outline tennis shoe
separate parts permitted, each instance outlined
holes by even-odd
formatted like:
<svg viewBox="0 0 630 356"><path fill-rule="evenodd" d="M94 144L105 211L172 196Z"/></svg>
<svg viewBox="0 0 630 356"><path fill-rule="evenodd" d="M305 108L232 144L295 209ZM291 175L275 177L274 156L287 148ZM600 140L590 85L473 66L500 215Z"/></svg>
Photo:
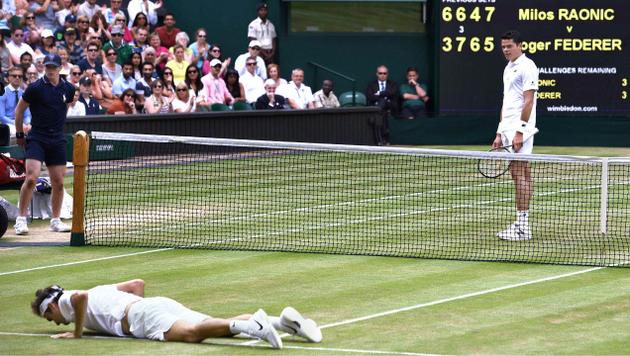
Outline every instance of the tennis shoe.
<svg viewBox="0 0 630 356"><path fill-rule="evenodd" d="M322 334L316 323L311 319L306 319L295 309L291 307L285 307L280 316L280 322L285 329L292 335L297 335L306 339L311 342L318 343L322 341Z"/></svg>
<svg viewBox="0 0 630 356"><path fill-rule="evenodd" d="M505 230L497 233L497 237L503 240L510 241L521 241L530 240L531 236L528 224L513 223Z"/></svg>
<svg viewBox="0 0 630 356"><path fill-rule="evenodd" d="M64 223L58 218L54 218L50 220L50 231L57 232L68 232L71 230L70 226Z"/></svg>
<svg viewBox="0 0 630 356"><path fill-rule="evenodd" d="M15 223L14 227L16 235L23 235L28 234L29 230L27 225L27 221L26 217L20 216L18 216Z"/></svg>
<svg viewBox="0 0 630 356"><path fill-rule="evenodd" d="M283 345L282 340L277 331L273 327L269 320L267 315L264 310L260 309L255 313L254 313L249 320L253 323L251 329L246 332L248 335L262 339L270 343L273 348L281 349Z"/></svg>

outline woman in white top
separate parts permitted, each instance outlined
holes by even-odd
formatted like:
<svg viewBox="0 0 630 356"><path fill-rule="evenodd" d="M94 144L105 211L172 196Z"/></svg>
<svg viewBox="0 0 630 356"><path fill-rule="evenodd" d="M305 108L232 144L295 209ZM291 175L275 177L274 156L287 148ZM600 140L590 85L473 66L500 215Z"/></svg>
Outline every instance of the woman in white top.
<svg viewBox="0 0 630 356"><path fill-rule="evenodd" d="M196 103L195 96L191 94L192 90L189 90L185 83L179 83L176 87L176 96L172 103L172 108L174 112L182 113L188 112L192 112L196 111Z"/></svg>
<svg viewBox="0 0 630 356"><path fill-rule="evenodd" d="M280 72L279 67L276 63L272 63L267 66L268 79L274 80L276 89L276 94L284 96L286 98L287 81L280 77Z"/></svg>
<svg viewBox="0 0 630 356"><path fill-rule="evenodd" d="M76 87L73 100L70 104L68 104L67 117L76 116L86 116L86 109L84 104L78 101L80 95L80 91L78 87L77 89Z"/></svg>
<svg viewBox="0 0 630 356"><path fill-rule="evenodd" d="M168 98L162 95L164 87L164 82L160 79L155 79L151 84L152 95L145 100L144 106L146 113L151 114L163 113L167 113L172 112L172 107L170 102Z"/></svg>

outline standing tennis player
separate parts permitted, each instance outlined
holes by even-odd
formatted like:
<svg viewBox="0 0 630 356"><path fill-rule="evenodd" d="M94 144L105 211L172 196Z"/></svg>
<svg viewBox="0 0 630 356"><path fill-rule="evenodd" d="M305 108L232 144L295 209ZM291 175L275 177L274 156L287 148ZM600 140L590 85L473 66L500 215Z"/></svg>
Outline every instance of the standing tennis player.
<svg viewBox="0 0 630 356"><path fill-rule="evenodd" d="M84 327L99 332L122 337L128 336L143 339L199 343L210 337L225 337L242 333L265 340L275 348L281 348L283 343L277 331L282 331L302 337L312 342L320 342L322 338L321 331L312 319L305 319L298 311L291 307L286 307L279 317L268 316L261 308L252 315L242 315L229 319L219 319L191 310L172 299L163 297L144 298L144 280L136 279L116 284L97 286L88 290L66 290L56 285L38 290L35 294L36 298L31 304L32 311L37 315L54 322L58 325L74 323L74 331L56 335L52 338L81 338Z"/></svg>
<svg viewBox="0 0 630 356"><path fill-rule="evenodd" d="M520 33L516 31L508 31L501 36L501 49L508 62L504 70L503 77L504 88L501 115L495 139L492 145L495 148L511 145L513 152L523 154L531 154L533 149L534 135L536 131L536 92L538 88L538 70L534 62L525 55L522 50L522 38ZM528 162L514 160L510 166L510 172L515 185L515 194L517 213L517 220L505 230L496 234L500 239L512 241L529 240L531 237L528 220L529 214L529 204L533 191L533 183Z"/></svg>
<svg viewBox="0 0 630 356"><path fill-rule="evenodd" d="M18 236L28 233L26 214L31 201L34 188L41 171L42 162L46 163L52 187L52 218L50 224L51 231L60 232L70 232L70 227L59 219L63 198L63 181L66 168L66 141L64 131L67 109L67 104L73 101L75 89L73 85L60 78L61 58L55 54L49 54L44 57L45 75L27 87L15 110L15 121L17 144L25 148L26 166L26 178L21 188L19 203L19 215L16 219L15 231ZM24 112L29 107L32 116L31 123L31 129L25 138L23 124Z"/></svg>

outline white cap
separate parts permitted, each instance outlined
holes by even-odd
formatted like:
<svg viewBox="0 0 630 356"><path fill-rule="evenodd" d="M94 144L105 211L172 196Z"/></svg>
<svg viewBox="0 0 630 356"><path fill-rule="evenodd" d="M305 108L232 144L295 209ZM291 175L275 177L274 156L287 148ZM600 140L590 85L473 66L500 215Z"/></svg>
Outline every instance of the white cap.
<svg viewBox="0 0 630 356"><path fill-rule="evenodd" d="M249 48L258 47L262 47L262 45L260 41L256 40L253 40L249 42Z"/></svg>
<svg viewBox="0 0 630 356"><path fill-rule="evenodd" d="M41 32L40 37L43 38L54 37L54 36L53 32L49 29L45 29Z"/></svg>
<svg viewBox="0 0 630 356"><path fill-rule="evenodd" d="M222 62L219 60L215 58L210 61L210 67L213 67L217 65L222 65Z"/></svg>

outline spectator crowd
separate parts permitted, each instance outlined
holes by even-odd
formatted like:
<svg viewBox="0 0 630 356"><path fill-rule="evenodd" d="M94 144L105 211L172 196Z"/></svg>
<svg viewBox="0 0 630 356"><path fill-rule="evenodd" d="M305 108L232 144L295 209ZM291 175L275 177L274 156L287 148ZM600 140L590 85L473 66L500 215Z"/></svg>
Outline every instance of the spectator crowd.
<svg viewBox="0 0 630 356"><path fill-rule="evenodd" d="M257 5L257 17L247 26L247 48L233 60L223 54L220 44L209 40L207 31L200 27L191 35L178 28L176 15L164 11L164 0L134 0L124 1L70 0L1 0L0 5L0 54L2 94L0 98L0 111L3 123L11 125L16 104L27 86L44 75L43 57L52 52L61 58L61 75L76 88L74 100L69 106L68 116L147 113L190 112L229 109L303 109L340 107L340 103L333 91L335 83L325 79L315 94L304 82L304 69L291 69L289 82L281 77L280 67L276 64L276 30L268 15L267 3ZM428 99L426 88L418 83L417 69L409 68L406 83L399 87L381 74L388 69L381 65L377 71L377 81L371 83L365 93L368 105L378 105L388 114L395 113L410 118L416 117ZM29 123L29 113L25 113L25 124Z"/></svg>

